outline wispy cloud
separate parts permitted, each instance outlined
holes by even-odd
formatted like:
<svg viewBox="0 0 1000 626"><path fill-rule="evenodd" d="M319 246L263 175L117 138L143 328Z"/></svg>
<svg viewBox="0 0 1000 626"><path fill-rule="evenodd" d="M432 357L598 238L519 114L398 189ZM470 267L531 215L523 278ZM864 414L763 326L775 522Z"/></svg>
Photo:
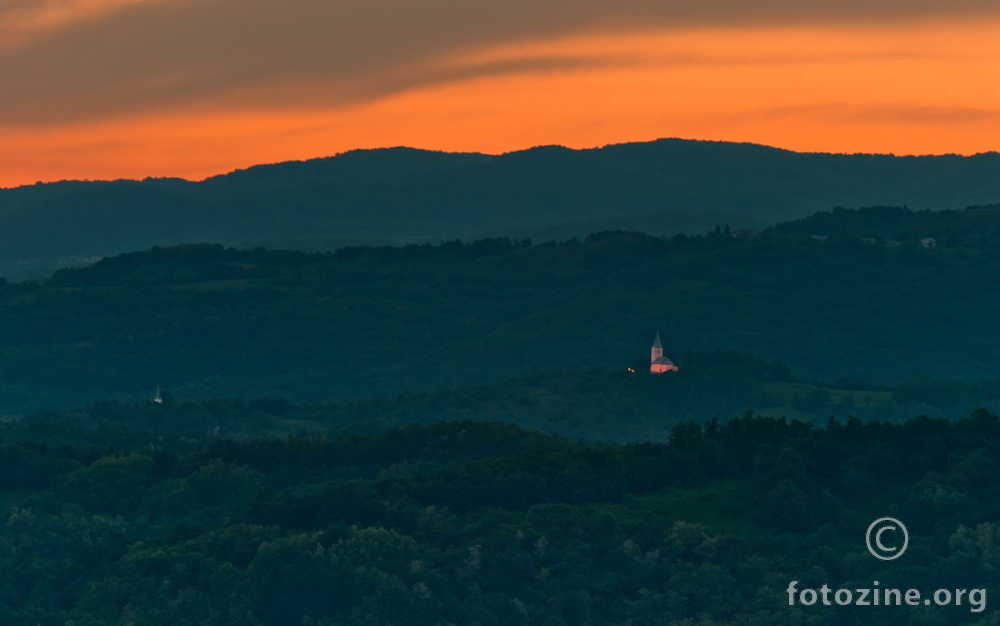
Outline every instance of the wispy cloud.
<svg viewBox="0 0 1000 626"><path fill-rule="evenodd" d="M0 0L0 43L7 46L23 44L39 34L55 29L68 27L81 21L98 19L106 15L131 6L165 1L167 0Z"/></svg>
<svg viewBox="0 0 1000 626"><path fill-rule="evenodd" d="M1000 147L1000 83L990 80L1000 63L1000 2L976 0L839 0L619 0L420 0L0 0L0 101L0 184L56 177L173 174L196 177L264 161L319 156L353 148L405 144L435 149L501 152L549 142L579 147L668 136L761 142L800 150L927 152L972 152Z"/></svg>
<svg viewBox="0 0 1000 626"><path fill-rule="evenodd" d="M665 59L634 58L633 51L604 50L590 54L537 51L476 59L481 53L559 39L647 30L678 30L781 27L789 25L892 24L898 21L992 15L1000 12L996 0L805 0L621 0L613 4L602 0L303 0L0 0L0 67L0 121L55 122L214 106L274 106L283 102L327 106L344 105L473 75L640 62L666 63ZM706 58L677 54L670 63L704 63ZM732 53L719 62L740 62Z"/></svg>

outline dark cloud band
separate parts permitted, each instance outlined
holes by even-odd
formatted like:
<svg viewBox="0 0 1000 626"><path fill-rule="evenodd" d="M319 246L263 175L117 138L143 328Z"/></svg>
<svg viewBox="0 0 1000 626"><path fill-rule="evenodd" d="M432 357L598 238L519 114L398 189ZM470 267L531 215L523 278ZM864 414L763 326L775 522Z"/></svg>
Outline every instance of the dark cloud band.
<svg viewBox="0 0 1000 626"><path fill-rule="evenodd" d="M284 104L339 105L476 71L485 73L515 70L514 65L443 69L432 61L478 47L569 34L671 27L804 24L992 15L1000 11L995 0L957 0L950 2L923 0L765 0L757 3L744 0L511 0L217 0L162 0L145 4L126 4L109 13L22 34L6 32L7 45L0 47L0 119L5 123L62 121L108 117L159 110L226 105L270 106ZM27 2L0 5L0 25L12 10L27 11ZM575 59L532 61L536 63L580 63Z"/></svg>

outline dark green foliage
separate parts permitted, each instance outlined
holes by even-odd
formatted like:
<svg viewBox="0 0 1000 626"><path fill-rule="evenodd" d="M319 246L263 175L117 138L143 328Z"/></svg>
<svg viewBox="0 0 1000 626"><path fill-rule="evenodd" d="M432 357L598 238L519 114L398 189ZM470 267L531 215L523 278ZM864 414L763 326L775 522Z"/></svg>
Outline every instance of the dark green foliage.
<svg viewBox="0 0 1000 626"><path fill-rule="evenodd" d="M765 362L743 354L717 352L707 353L686 352L680 361L681 370L660 376L619 371L546 372L489 385L400 394L393 399L377 398L342 404L292 404L285 397L174 402L167 393L162 404L101 401L84 410L36 411L23 420L11 422L0 434L7 441L44 441L54 446L67 441L105 441L128 446L145 432L192 439L219 438L245 438L302 433L336 434L346 432L377 433L396 426L464 420L504 422L570 438L624 442L648 440L660 442L684 432L676 426L688 421L697 431L710 416L730 417L754 406L822 425L832 415L900 421L900 415L914 407L926 407L934 415L954 415L965 406L1000 403L1000 388L997 384L915 380L893 388L873 390L871 385L842 381L839 385L808 384L794 379L781 361ZM935 408L939 398L947 399L947 407Z"/></svg>
<svg viewBox="0 0 1000 626"><path fill-rule="evenodd" d="M823 235L843 239L873 239L871 254L872 258L885 258L883 247L889 240L918 246L923 238L933 238L935 246L985 248L995 248L1000 238L1000 204L988 206L974 206L961 211L913 211L898 207L874 207L857 211L840 208L827 212L821 212L804 219L777 225L766 231L765 235L773 234L780 237Z"/></svg>
<svg viewBox="0 0 1000 626"><path fill-rule="evenodd" d="M623 372L592 371L579 373L551 372L481 387L470 387L400 395L393 399L377 398L345 404L296 405L284 399L257 398L248 402L239 399L131 404L114 401L97 402L86 410L36 411L23 420L12 422L0 435L8 441L42 440L54 445L67 441L112 441L127 445L145 432L192 438L242 438L310 432L328 435L345 432L377 433L395 426L456 420L499 421L579 439L619 441L666 440L675 424L684 420L702 420L711 413L725 416L743 413L747 407L780 405L780 399L755 382L755 374L768 371L776 365L736 355L744 364L726 369L696 364L698 355L688 355L696 363L669 377L640 376Z"/></svg>
<svg viewBox="0 0 1000 626"><path fill-rule="evenodd" d="M650 339L659 330L669 357L684 363L684 351L717 349L784 361L797 377L861 380L890 385L921 376L966 380L1000 377L1000 294L987 286L1000 282L1000 258L993 247L891 247L842 238L718 236L661 238L622 232L594 234L584 242L536 245L505 239L417 246L343 249L334 254L234 250L210 245L163 248L106 259L90 268L57 272L44 286L7 285L0 293L0 414L84 405L105 397L145 401L159 385L180 401L217 397L287 397L294 402L337 402L493 382L543 371L603 368L647 370ZM932 411L966 412L980 405L910 395L908 414ZM729 414L765 404L737 390L732 397L710 398L705 411ZM714 367L723 388L738 390L747 366L724 355ZM803 398L802 411L827 411L824 398ZM965 212L951 213L947 224L964 229ZM788 377L788 371L753 373L769 381ZM840 406L834 393L835 413L850 414L853 406Z"/></svg>
<svg viewBox="0 0 1000 626"><path fill-rule="evenodd" d="M1000 200L999 155L908 157L865 155L798 154L757 145L671 140L579 150L548 146L499 156L437 153L402 148L354 151L331 158L255 167L195 183L174 179L103 182L61 182L0 191L0 268L41 277L42 268L85 263L94 255L105 256L161 245L206 242L329 251L346 245L473 239L495 234L539 240L568 238L602 230L627 229L656 233L704 233L718 223L737 230L800 217L835 206L908 205L922 209L953 209Z"/></svg>
<svg viewBox="0 0 1000 626"><path fill-rule="evenodd" d="M807 412L814 412L821 409L824 409L830 406L832 397L830 393L824 389L820 388L816 388L811 390L808 394L800 398L797 393L793 396L792 405L796 410Z"/></svg>
<svg viewBox="0 0 1000 626"><path fill-rule="evenodd" d="M946 410L951 408L961 399L963 392L970 393L964 389L970 386L941 379L934 379L927 377L923 377L898 386L893 391L893 400L898 403L919 402ZM991 386L996 388L995 384Z"/></svg>
<svg viewBox="0 0 1000 626"><path fill-rule="evenodd" d="M167 450L142 445L104 453L82 445L0 444L0 457L7 465L37 468L40 477L0 483L6 513L0 531L0 617L10 626L63 625L230 626L450 624L796 624L915 624L930 616L940 624L987 624L990 613L970 613L967 606L935 608L788 607L784 590L791 579L803 586L870 587L872 582L921 589L990 587L1000 582L995 545L1000 533L1000 465L1000 419L984 410L956 423L922 418L898 424L831 421L826 429L749 414L724 424L679 424L666 444L617 445L576 443L495 424L463 422L394 429L378 436L298 437L252 441L176 442ZM912 536L908 553L896 563L877 562L863 547L867 523L887 513L905 520Z"/></svg>

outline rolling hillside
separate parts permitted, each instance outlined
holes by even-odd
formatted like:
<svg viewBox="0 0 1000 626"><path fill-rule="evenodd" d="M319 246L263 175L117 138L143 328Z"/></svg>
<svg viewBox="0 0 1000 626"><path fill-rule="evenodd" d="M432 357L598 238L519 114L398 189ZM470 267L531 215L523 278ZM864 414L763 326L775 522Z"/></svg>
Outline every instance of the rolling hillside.
<svg viewBox="0 0 1000 626"><path fill-rule="evenodd" d="M352 152L330 158L260 166L195 183L173 179L103 182L66 182L0 190L0 276L41 278L58 266L88 264L93 258L166 245L209 242L230 246L282 248L321 251L362 244L393 244L491 236L560 240L605 230L624 229L659 234L702 233L718 224L756 228L839 206L907 205L916 209L956 209L1000 201L1000 155L913 157L862 155L801 154L750 144L662 140L650 143L617 145L586 151L547 146L500 156L437 153L401 148Z"/></svg>
<svg viewBox="0 0 1000 626"><path fill-rule="evenodd" d="M8 283L0 288L0 414L83 405L102 398L148 399L158 384L184 398L284 396L295 402L343 401L495 382L548 370L622 369L646 358L654 332L662 333L667 356L677 359L687 351L731 350L786 362L800 380L849 378L893 385L921 376L966 380L1000 379L1000 297L992 286L1000 282L1000 258L995 237L1000 209L938 213L899 211L896 217L914 236L891 247L885 239L901 236L893 229L871 245L850 232L820 241L809 235L781 235L782 226L752 236L653 237L625 231L592 235L585 240L535 245L503 239L398 247L352 247L331 254L227 249L214 244L160 248L108 258L89 268L62 270L42 285ZM865 224L883 209L846 213ZM916 237L939 237L937 248L921 248ZM816 226L831 219L829 215L809 218Z"/></svg>

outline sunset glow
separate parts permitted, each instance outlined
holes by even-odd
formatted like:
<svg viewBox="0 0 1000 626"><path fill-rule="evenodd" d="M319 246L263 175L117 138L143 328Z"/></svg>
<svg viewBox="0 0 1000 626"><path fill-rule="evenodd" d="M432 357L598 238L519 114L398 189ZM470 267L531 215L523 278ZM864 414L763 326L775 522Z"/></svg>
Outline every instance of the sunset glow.
<svg viewBox="0 0 1000 626"><path fill-rule="evenodd" d="M801 151L970 154L1000 149L1000 83L994 79L1000 64L1000 19L875 25L697 28L566 36L464 49L432 57L409 69L421 80L371 96L338 97L338 90L358 89L340 81L278 81L245 90L246 98L219 92L170 107L148 107L74 119L0 120L0 186L11 186L51 180L177 176L198 179L254 164L326 156L352 149L401 145L438 150L498 153L551 143L581 148L664 137L753 142Z"/></svg>

